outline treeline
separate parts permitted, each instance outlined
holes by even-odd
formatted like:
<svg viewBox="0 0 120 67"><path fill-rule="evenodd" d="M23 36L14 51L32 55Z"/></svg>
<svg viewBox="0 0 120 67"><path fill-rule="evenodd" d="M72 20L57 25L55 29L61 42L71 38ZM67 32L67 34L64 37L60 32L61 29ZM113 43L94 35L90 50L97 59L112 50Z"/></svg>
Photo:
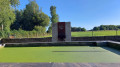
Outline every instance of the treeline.
<svg viewBox="0 0 120 67"><path fill-rule="evenodd" d="M85 31L87 30L85 28L77 27L71 27L71 31L74 32Z"/></svg>
<svg viewBox="0 0 120 67"><path fill-rule="evenodd" d="M25 9L24 10L20 10L19 12L19 10L15 10L16 19L14 23L10 26L11 30L17 30L21 29L27 31L34 31L32 30L38 31L42 31L44 34L46 31L46 26L47 28L50 24L51 27L50 23L50 19L52 23L54 19L55 23L56 22L57 22L59 21L55 21L57 17L58 20L58 16L56 16L55 13L56 15L56 7L55 6L51 6L50 8L51 16L53 17L50 17L42 11L42 7L40 10L39 7L35 0L31 1L33 0L30 0L29 3L30 4L27 4ZM55 15L55 16L53 19L54 14Z"/></svg>
<svg viewBox="0 0 120 67"><path fill-rule="evenodd" d="M106 30L119 30L120 29L120 25L101 25L97 27L95 27L92 29L93 31Z"/></svg>
<svg viewBox="0 0 120 67"><path fill-rule="evenodd" d="M15 7L21 4L20 3L19 0L0 0L0 11L1 9L0 14L0 37L8 37L8 34L12 35L15 34L17 36L22 35L20 36L25 36L23 35L22 34L26 34L26 36L30 36L30 34L32 34L34 38L34 35L37 36L37 34L44 34L44 35L48 33L46 33L46 29L49 25L49 28L47 32L50 33L52 32L52 23L55 23L59 21L59 18L57 14L56 13L56 7L54 6L50 6L50 12L51 16L49 16L42 11L42 7L41 9L39 9L39 5L37 4L35 0L29 0L29 2L23 10L18 10L13 8L17 8ZM18 33L19 31L21 34Z"/></svg>
<svg viewBox="0 0 120 67"><path fill-rule="evenodd" d="M88 31L93 31L91 30L95 31L106 30L119 30L120 29L120 25L102 25L95 27L92 29ZM86 29L85 28L77 27L71 27L71 31L73 32L86 31Z"/></svg>

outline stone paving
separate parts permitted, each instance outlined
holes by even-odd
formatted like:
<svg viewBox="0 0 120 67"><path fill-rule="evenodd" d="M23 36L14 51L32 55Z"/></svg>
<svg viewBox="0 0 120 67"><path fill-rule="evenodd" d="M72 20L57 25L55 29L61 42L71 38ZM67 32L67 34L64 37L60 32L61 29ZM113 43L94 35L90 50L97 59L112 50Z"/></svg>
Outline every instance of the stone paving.
<svg viewBox="0 0 120 67"><path fill-rule="evenodd" d="M0 67L120 67L120 63L0 63Z"/></svg>

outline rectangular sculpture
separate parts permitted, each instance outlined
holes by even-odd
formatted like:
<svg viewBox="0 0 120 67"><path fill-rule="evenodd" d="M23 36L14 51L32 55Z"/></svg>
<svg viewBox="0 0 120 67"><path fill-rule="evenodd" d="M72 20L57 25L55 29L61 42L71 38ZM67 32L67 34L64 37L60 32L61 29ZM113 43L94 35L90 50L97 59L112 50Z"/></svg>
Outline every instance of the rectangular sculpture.
<svg viewBox="0 0 120 67"><path fill-rule="evenodd" d="M60 22L56 23L53 23L52 26L52 42L67 42L71 41L71 23L69 22Z"/></svg>

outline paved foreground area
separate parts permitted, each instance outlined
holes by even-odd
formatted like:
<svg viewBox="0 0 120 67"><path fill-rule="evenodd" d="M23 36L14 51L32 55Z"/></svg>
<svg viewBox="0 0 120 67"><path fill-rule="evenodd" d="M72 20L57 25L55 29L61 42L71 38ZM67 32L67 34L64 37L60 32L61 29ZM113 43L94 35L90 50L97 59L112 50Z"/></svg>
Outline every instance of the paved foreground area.
<svg viewBox="0 0 120 67"><path fill-rule="evenodd" d="M0 67L120 67L120 63L0 63Z"/></svg>

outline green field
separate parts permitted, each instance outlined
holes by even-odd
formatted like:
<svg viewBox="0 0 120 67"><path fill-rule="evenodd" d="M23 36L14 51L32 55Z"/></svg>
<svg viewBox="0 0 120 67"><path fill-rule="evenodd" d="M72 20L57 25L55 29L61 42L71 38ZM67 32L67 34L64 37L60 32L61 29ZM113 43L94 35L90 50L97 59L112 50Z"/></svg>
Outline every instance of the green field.
<svg viewBox="0 0 120 67"><path fill-rule="evenodd" d="M93 31L93 36L116 36L116 31L114 30L112 31ZM88 31L84 32L73 32L71 33L72 37L87 37L85 36L90 37L92 36L92 31ZM117 35L120 35L120 31L117 31Z"/></svg>
<svg viewBox="0 0 120 67"><path fill-rule="evenodd" d="M114 30L110 30L112 31L93 31L93 36L116 36L116 31ZM88 31L84 32L71 32L72 37L91 37L92 35L92 31ZM120 31L117 31L117 35L120 35ZM46 37L52 37L52 35L47 35L49 36L43 36Z"/></svg>
<svg viewBox="0 0 120 67"><path fill-rule="evenodd" d="M52 35L50 34L45 34L43 35L39 34L35 35L37 34L34 35L30 34L32 35L20 34L18 31L19 35L16 35L16 38L39 38L52 37ZM115 30L112 30L108 31L93 31L93 36L116 36L116 31ZM92 31L88 31L84 32L71 32L72 37L91 37L92 35ZM117 31L117 35L120 35L120 31Z"/></svg>
<svg viewBox="0 0 120 67"><path fill-rule="evenodd" d="M92 62L90 63L94 62L97 63L95 62L99 62L104 63L102 62L111 63L115 63L120 62L120 55L114 53L104 49L105 48L97 47L81 46L76 46L78 47L72 46L74 47L18 47L4 48L0 48L0 64L1 62L4 63L8 63L6 62L15 63L19 63L19 62L23 63L34 62L84 62L82 63L87 62Z"/></svg>

